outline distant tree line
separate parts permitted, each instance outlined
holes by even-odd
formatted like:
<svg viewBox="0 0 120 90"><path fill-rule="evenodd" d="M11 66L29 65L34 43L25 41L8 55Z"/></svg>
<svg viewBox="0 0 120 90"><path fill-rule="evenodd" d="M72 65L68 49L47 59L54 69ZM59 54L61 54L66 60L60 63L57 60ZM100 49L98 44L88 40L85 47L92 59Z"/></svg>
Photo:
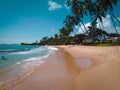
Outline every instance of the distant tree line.
<svg viewBox="0 0 120 90"><path fill-rule="evenodd" d="M89 38L84 34L77 34L73 36L63 37L59 36L61 35L55 34L54 36L50 37L43 37L39 42L37 41L38 42L28 43L21 43L21 45L43 45L41 46L46 45L77 45L81 44L84 45L88 45L92 43L86 43L88 42L84 41ZM92 44L95 44L96 41L99 42L101 41L101 36L104 35L108 37L116 37L120 36L120 34L112 33L108 33L104 31L103 30L101 34L101 30L99 33L96 29L95 33L96 31L95 35L91 35L92 33L93 32L89 32L89 35L92 37L94 37L94 40L93 40Z"/></svg>

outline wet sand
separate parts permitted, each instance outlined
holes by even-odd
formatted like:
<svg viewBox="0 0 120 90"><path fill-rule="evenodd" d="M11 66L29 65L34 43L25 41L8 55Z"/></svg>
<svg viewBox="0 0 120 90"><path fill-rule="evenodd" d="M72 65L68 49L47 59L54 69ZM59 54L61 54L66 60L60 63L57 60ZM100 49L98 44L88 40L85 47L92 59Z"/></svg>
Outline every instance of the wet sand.
<svg viewBox="0 0 120 90"><path fill-rule="evenodd" d="M48 57L48 61L42 64L36 68L32 75L28 77L18 84L8 89L11 90L120 90L120 46L114 47L99 47L79 46L59 46L60 50L53 54Z"/></svg>
<svg viewBox="0 0 120 90"><path fill-rule="evenodd" d="M9 90L75 90L75 85L74 80L76 76L80 71L80 70L79 66L75 63L75 61L71 55L69 53L65 52L64 52L60 50L61 51L56 51L56 53L52 55L51 54L48 58L49 60L45 63L36 68L34 73L23 81L13 87L9 88ZM67 58L64 58L65 57Z"/></svg>

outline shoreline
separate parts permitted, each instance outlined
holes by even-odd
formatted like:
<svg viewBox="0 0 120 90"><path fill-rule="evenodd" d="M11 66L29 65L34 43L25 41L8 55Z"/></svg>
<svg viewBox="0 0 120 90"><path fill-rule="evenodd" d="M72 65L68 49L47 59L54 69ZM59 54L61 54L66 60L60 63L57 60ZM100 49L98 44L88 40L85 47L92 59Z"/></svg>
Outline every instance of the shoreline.
<svg viewBox="0 0 120 90"><path fill-rule="evenodd" d="M35 68L35 71L28 77L18 84L13 87L12 87L8 90L116 90L120 89L119 82L120 84L120 72L119 74L120 66L120 59L119 61L120 55L120 46L110 47L104 47L84 46L79 46L73 45L71 46L52 46L60 49L53 54L49 56L45 59L48 59L47 62L46 62Z"/></svg>
<svg viewBox="0 0 120 90"><path fill-rule="evenodd" d="M46 62L46 61L45 57L46 58L50 55L54 53L57 49L53 48L51 48L51 50L47 54L43 56L39 56L35 57L37 59L33 60L29 60L29 57L28 59L24 59L24 60L17 63L16 63L10 67L5 70L4 69L1 73L0 71L0 90L1 90L2 86L6 86L4 87L8 89L18 84L23 81L23 80L31 75L34 71L34 69L35 69L39 66L45 62ZM48 48L50 48L49 46ZM31 57L30 59L32 59Z"/></svg>
<svg viewBox="0 0 120 90"><path fill-rule="evenodd" d="M68 53L67 53L60 49L61 50L56 51L54 54L50 55L47 59L48 59L47 62L44 63L39 66L35 69L35 72L34 72L28 77L20 83L18 85L14 85L16 86L10 88L9 90L31 90L29 89L34 90L73 90L75 89L75 85L74 82L73 82L76 76L80 71L80 69L77 64L73 63L75 62L71 55ZM71 58L71 59L68 60L63 57L67 56ZM37 84L34 84L35 83Z"/></svg>

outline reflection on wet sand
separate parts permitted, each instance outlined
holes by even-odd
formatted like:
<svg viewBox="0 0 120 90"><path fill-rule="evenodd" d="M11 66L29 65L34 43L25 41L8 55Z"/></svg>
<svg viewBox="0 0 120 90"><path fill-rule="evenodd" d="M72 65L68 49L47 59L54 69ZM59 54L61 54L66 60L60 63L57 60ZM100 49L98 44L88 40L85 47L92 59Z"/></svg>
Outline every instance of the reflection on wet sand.
<svg viewBox="0 0 120 90"><path fill-rule="evenodd" d="M56 51L55 53L51 55L47 58L45 59L49 59L47 60L49 61L43 64L39 67L37 67L37 68L33 74L29 77L24 80L24 81L17 85L9 89L12 90L76 90L75 79L76 81L77 74L78 76L81 71L81 68L79 64L75 61L77 60L73 58L75 57L73 57L68 53L63 50L58 50L60 51Z"/></svg>
<svg viewBox="0 0 120 90"><path fill-rule="evenodd" d="M64 52L64 54L65 60L64 60L66 65L65 65L67 68L68 73L72 75L76 75L77 74L80 72L80 68L73 57L67 52Z"/></svg>

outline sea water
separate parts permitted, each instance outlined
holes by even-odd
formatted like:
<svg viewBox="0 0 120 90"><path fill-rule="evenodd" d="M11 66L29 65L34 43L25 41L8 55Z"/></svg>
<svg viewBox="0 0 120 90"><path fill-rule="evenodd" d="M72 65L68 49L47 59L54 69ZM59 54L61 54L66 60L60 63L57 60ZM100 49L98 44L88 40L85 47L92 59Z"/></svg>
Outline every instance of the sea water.
<svg viewBox="0 0 120 90"><path fill-rule="evenodd" d="M37 66L45 62L46 62L45 59L44 60L42 59L48 57L50 54L55 53L53 52L59 49L55 48L54 48L46 46L33 46L23 45L19 45L15 44L9 45L2 44L1 46L0 44L0 73L6 71L11 68L13 69L11 74L9 74L9 76L11 75L13 76L14 74L12 73L19 73L20 71L24 71L30 69L32 67ZM7 74L5 78L8 77ZM13 68L18 68L16 69Z"/></svg>

